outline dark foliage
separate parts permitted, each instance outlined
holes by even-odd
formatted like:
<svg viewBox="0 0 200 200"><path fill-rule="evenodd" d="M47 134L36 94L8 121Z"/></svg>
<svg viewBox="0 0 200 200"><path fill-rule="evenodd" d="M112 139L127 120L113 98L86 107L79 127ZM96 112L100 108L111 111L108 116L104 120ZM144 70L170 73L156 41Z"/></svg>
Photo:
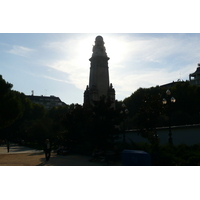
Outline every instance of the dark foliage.
<svg viewBox="0 0 200 200"><path fill-rule="evenodd" d="M19 93L11 90L12 86L13 85L9 83L4 80L0 74L0 130L3 128L5 128L13 124L17 119L21 117L22 113L22 102L20 101L20 97Z"/></svg>
<svg viewBox="0 0 200 200"><path fill-rule="evenodd" d="M127 106L129 110L129 124L130 128L145 129L151 129L156 126L159 127L168 126L169 116L169 109L168 105L162 105L162 99L166 97L166 88L162 88L157 86L158 87L147 88L149 89L140 88L129 97L124 100L124 102ZM171 112L171 125L179 125L192 124L196 124L200 122L200 87L195 85L190 85L190 83L186 81L187 82L180 82L176 83L173 87L169 88L171 90L172 96L176 98L176 102L170 106Z"/></svg>
<svg viewBox="0 0 200 200"><path fill-rule="evenodd" d="M117 132L115 128L116 122L117 124L117 119L118 115L117 115L115 110L111 107L111 102L106 101L102 100L98 102L94 102L94 106L88 109L76 104L68 110L65 117L63 121L63 125L64 125L66 129L65 138L70 143L69 145L75 148L81 148L85 150L92 151L95 147L99 147L106 148L113 143L115 137L117 137Z"/></svg>

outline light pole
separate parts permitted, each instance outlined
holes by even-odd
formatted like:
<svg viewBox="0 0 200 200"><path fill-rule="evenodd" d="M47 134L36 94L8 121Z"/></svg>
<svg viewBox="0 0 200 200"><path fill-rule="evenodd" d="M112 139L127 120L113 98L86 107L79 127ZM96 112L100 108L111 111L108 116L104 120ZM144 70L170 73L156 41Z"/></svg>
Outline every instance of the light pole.
<svg viewBox="0 0 200 200"><path fill-rule="evenodd" d="M168 140L169 144L173 145L171 144L173 144L172 138L171 125L171 104L176 102L176 99L175 98L171 96L171 92L172 91L168 90L167 89L166 94L167 95L166 100L164 97L162 101L163 105L164 105L168 104L169 108L168 111L170 112L168 113L169 119L169 134L168 132L169 137Z"/></svg>
<svg viewBox="0 0 200 200"><path fill-rule="evenodd" d="M125 144L126 139L125 132L125 117L129 112L125 104L123 102L122 107L122 109L120 113L123 114L123 141Z"/></svg>

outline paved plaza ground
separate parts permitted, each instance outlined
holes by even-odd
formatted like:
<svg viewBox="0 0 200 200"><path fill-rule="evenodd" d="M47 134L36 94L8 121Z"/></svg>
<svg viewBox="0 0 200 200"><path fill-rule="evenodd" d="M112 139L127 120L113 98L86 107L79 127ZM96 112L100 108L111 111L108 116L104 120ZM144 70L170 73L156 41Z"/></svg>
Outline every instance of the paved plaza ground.
<svg viewBox="0 0 200 200"><path fill-rule="evenodd" d="M45 156L43 151L41 150L37 150L29 148L23 146L19 146L15 144L11 144L9 154L5 145L1 146L0 147L0 166L105 166L105 163L99 162L89 162L90 156L78 155L67 155L65 156L55 154L57 153L52 153L50 159L47 163L45 160ZM119 166L122 164L119 162L114 164L114 166ZM111 166L113 166L112 163Z"/></svg>

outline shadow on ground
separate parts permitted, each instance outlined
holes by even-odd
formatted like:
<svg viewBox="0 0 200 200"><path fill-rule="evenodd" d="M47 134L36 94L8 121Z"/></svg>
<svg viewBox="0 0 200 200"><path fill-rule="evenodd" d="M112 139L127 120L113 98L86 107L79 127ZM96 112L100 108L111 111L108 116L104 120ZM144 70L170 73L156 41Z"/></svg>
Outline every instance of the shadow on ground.
<svg viewBox="0 0 200 200"><path fill-rule="evenodd" d="M27 156L30 156L41 155L45 154L42 152L37 153L39 152L37 152L35 153L31 153Z"/></svg>
<svg viewBox="0 0 200 200"><path fill-rule="evenodd" d="M98 162L91 162L88 160L92 157L88 156L80 155L70 155L64 156L53 153L49 161L46 162L45 157L44 158L40 158L40 162L42 162L36 166L108 166L104 164L106 163ZM114 166L121 166L121 163L115 163Z"/></svg>

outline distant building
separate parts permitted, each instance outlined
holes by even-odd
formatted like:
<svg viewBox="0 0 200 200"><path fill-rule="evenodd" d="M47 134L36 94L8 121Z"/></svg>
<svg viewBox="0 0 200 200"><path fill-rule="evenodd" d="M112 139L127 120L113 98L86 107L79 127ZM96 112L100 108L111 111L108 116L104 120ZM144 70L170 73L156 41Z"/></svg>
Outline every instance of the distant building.
<svg viewBox="0 0 200 200"><path fill-rule="evenodd" d="M200 63L198 63L198 66L195 72L190 74L189 75L189 82L191 85L195 85L200 86ZM162 85L160 85L160 87L165 88L169 88L174 86L175 84L180 83L185 83L185 81L177 80L178 81L173 81L173 82Z"/></svg>
<svg viewBox="0 0 200 200"><path fill-rule="evenodd" d="M50 96L34 96L33 94L31 95L26 95L26 97L30 99L31 102L42 105L47 109L51 109L53 107L57 107L66 105L65 103L61 101L59 97L56 97L52 95Z"/></svg>
<svg viewBox="0 0 200 200"><path fill-rule="evenodd" d="M159 86L159 87L168 89L172 87L178 83L180 84L181 83L185 83L185 81L181 80L176 80L178 81L173 81L173 82L162 85Z"/></svg>
<svg viewBox="0 0 200 200"><path fill-rule="evenodd" d="M173 80L173 82L162 85L159 86L162 88L166 88L167 89L174 86L176 83L178 83L178 82L174 82Z"/></svg>
<svg viewBox="0 0 200 200"><path fill-rule="evenodd" d="M195 85L196 85L200 86L200 63L199 63L197 68L195 72L190 74L189 73L189 78L190 84Z"/></svg>

